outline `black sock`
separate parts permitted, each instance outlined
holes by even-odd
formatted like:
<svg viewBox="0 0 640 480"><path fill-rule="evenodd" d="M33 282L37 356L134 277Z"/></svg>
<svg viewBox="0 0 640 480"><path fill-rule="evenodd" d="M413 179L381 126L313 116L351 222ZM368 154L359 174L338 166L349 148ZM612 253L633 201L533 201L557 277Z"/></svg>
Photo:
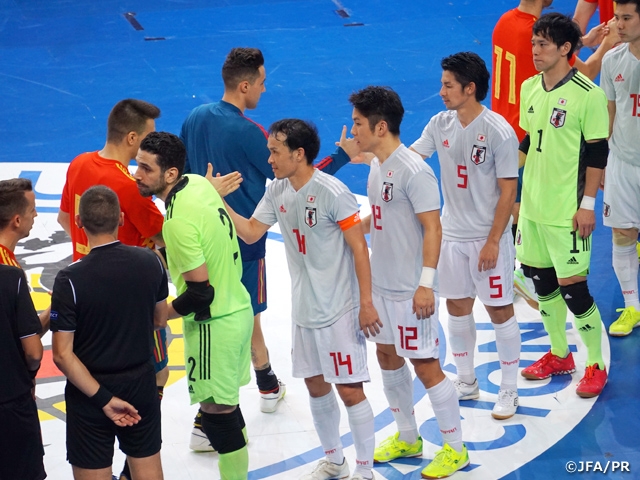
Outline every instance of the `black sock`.
<svg viewBox="0 0 640 480"><path fill-rule="evenodd" d="M125 460L122 472L120 475L121 477L125 477L126 479L131 480L131 476L128 463L127 460Z"/></svg>
<svg viewBox="0 0 640 480"><path fill-rule="evenodd" d="M261 393L269 393L278 391L279 387L278 379L272 369L270 363L266 368L261 370L255 370L256 377L256 381L259 389Z"/></svg>

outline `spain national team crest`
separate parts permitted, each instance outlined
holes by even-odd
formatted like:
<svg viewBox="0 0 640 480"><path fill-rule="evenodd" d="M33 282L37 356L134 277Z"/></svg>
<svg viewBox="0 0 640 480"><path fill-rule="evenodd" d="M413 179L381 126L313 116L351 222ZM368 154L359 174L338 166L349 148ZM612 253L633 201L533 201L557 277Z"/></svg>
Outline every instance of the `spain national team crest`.
<svg viewBox="0 0 640 480"><path fill-rule="evenodd" d="M603 213L604 217L610 217L611 211L611 206L608 204L603 202Z"/></svg>
<svg viewBox="0 0 640 480"><path fill-rule="evenodd" d="M317 221L316 208L306 207L305 212L305 223L310 227L314 227L317 223Z"/></svg>
<svg viewBox="0 0 640 480"><path fill-rule="evenodd" d="M567 114L566 110L563 110L558 108L554 108L550 119L550 123L556 128L560 128L561 127L565 124L566 114Z"/></svg>
<svg viewBox="0 0 640 480"><path fill-rule="evenodd" d="M382 200L386 202L390 202L393 198L393 183L387 182L383 182L382 190L381 194Z"/></svg>
<svg viewBox="0 0 640 480"><path fill-rule="evenodd" d="M472 151L471 156L471 160L474 164L478 165L484 163L484 162L486 158L486 146L482 146L474 145Z"/></svg>

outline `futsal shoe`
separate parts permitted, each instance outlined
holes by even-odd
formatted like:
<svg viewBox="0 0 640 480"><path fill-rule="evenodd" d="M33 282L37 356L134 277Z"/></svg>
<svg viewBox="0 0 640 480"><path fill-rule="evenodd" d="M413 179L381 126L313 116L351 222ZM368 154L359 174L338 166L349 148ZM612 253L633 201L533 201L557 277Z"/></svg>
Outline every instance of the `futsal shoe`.
<svg viewBox="0 0 640 480"><path fill-rule="evenodd" d="M311 473L302 476L300 480L337 480L348 479L350 475L349 467L346 458L344 458L342 464L337 464L331 462L326 458L319 461L319 462Z"/></svg>
<svg viewBox="0 0 640 480"><path fill-rule="evenodd" d="M623 309L616 309L616 312L622 312L618 319L609 326L609 335L614 336L626 336L630 334L634 328L640 326L640 313L632 305Z"/></svg>
<svg viewBox="0 0 640 480"><path fill-rule="evenodd" d="M386 463L402 457L419 457L422 455L423 447L423 440L419 435L415 443L410 443L400 440L399 439L399 432L397 432L383 441L374 451L374 463Z"/></svg>
<svg viewBox="0 0 640 480"><path fill-rule="evenodd" d="M476 378L472 384L466 383L456 378L453 383L459 400L470 400L479 398L479 386Z"/></svg>
<svg viewBox="0 0 640 480"><path fill-rule="evenodd" d="M215 450L212 446L207 436L202 428L202 412L199 410L194 420L194 425L191 433L189 447L192 450L196 452L215 452Z"/></svg>
<svg viewBox="0 0 640 480"><path fill-rule="evenodd" d="M522 376L530 380L540 380L548 378L554 375L570 374L575 372L575 364L571 352L564 358L554 355L549 350L542 358L531 365L525 368L521 372Z"/></svg>
<svg viewBox="0 0 640 480"><path fill-rule="evenodd" d="M278 404L284 397L286 393L286 385L280 380L278 380L279 389L275 392L265 393L260 393L260 408L261 412L266 413L273 413L276 411Z"/></svg>
<svg viewBox="0 0 640 480"><path fill-rule="evenodd" d="M524 299L530 306L536 310L539 310L538 298L532 280L524 275L522 269L518 269L514 271L514 291Z"/></svg>
<svg viewBox="0 0 640 480"><path fill-rule="evenodd" d="M462 452L457 452L445 442L443 449L437 451L434 459L421 473L422 478L431 479L437 479L449 477L459 470L467 466L470 462L467 449L464 443Z"/></svg>
<svg viewBox="0 0 640 480"><path fill-rule="evenodd" d="M358 473L351 476L350 480L375 480L376 477L375 476L372 471L372 475L370 478L366 478L362 476L362 475Z"/></svg>
<svg viewBox="0 0 640 480"><path fill-rule="evenodd" d="M607 382L608 377L607 375L606 368L602 371L597 363L586 367L585 374L578 384L576 390L577 395L583 398L591 398L599 395L602 391Z"/></svg>
<svg viewBox="0 0 640 480"><path fill-rule="evenodd" d="M517 390L505 389L500 389L498 395L498 399L492 411L492 417L498 420L504 420L510 418L515 415L519 403L519 399Z"/></svg>

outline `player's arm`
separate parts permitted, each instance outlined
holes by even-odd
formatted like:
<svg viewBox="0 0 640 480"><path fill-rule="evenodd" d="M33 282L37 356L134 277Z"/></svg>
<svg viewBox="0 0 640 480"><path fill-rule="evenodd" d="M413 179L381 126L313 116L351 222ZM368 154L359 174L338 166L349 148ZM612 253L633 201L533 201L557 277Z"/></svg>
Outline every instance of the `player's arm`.
<svg viewBox="0 0 640 480"><path fill-rule="evenodd" d="M42 337L49 330L50 326L50 320L51 306L49 305L45 310L38 315L40 322L42 326L42 331L40 335Z"/></svg>
<svg viewBox="0 0 640 480"><path fill-rule="evenodd" d="M575 11L573 17L573 21L577 23L579 26L583 35L586 31L586 28L591 18L595 12L597 7L597 2L588 2L585 0L578 0Z"/></svg>
<svg viewBox="0 0 640 480"><path fill-rule="evenodd" d="M225 202L225 206L236 228L237 235L247 244L252 244L262 238L269 228L269 226L259 221L252 216L250 219L245 218L237 213Z"/></svg>
<svg viewBox="0 0 640 480"><path fill-rule="evenodd" d="M103 409L104 413L118 426L130 426L138 423L141 418L136 409L128 403L114 396L94 378L73 351L74 332L55 331L53 335L53 358L56 365L64 374L71 383L92 400L95 405Z"/></svg>
<svg viewBox="0 0 640 480"><path fill-rule="evenodd" d="M155 235L149 238L154 242L155 246L156 245L159 247L164 247L166 246L162 235L162 230Z"/></svg>
<svg viewBox="0 0 640 480"><path fill-rule="evenodd" d="M499 253L499 246L500 240L509 222L515 201L518 178L498 178L497 181L500 191L500 195L497 203L492 226L485 244L479 253L478 260L478 271L486 271L495 268Z"/></svg>
<svg viewBox="0 0 640 480"><path fill-rule="evenodd" d="M416 153L422 157L424 161L425 159L426 161L427 156L420 153L411 146L410 145L409 150L410 150Z"/></svg>
<svg viewBox="0 0 640 480"><path fill-rule="evenodd" d="M58 222L69 237L71 237L70 216L69 212L65 212L61 210L60 210L58 214L57 220Z"/></svg>
<svg viewBox="0 0 640 480"><path fill-rule="evenodd" d="M419 285L413 297L413 311L418 319L426 319L435 313L435 296L433 290L433 283L439 258L442 233L439 210L435 210L416 214L416 215L423 228L424 233L422 250L423 258L423 268Z"/></svg>
<svg viewBox="0 0 640 480"><path fill-rule="evenodd" d="M354 256L355 270L359 285L360 301L360 307L359 316L360 326L365 336L369 339L369 335L375 336L379 333L382 325L377 312L373 305L372 298L372 292L371 273L368 248L360 222L354 224L343 232L345 240L352 251Z"/></svg>
<svg viewBox="0 0 640 480"><path fill-rule="evenodd" d="M581 238L586 238L593 232L596 224L594 210L595 198L602 179L602 175L607 163L608 149L608 143L606 139L588 140L585 147L585 160L587 165L586 176L583 199L576 213L573 218L573 230L579 232Z"/></svg>
<svg viewBox="0 0 640 480"><path fill-rule="evenodd" d="M363 218L361 222L361 226L362 230L365 235L370 233L371 218L371 214Z"/></svg>
<svg viewBox="0 0 640 480"><path fill-rule="evenodd" d="M616 104L615 100L608 100L607 107L609 119L609 135L608 139L610 139L613 132L613 129L616 112Z"/></svg>
<svg viewBox="0 0 640 480"><path fill-rule="evenodd" d="M518 157L519 169L525 165L528 152L530 145L530 136L527 131L523 139L520 143L518 149Z"/></svg>
<svg viewBox="0 0 640 480"><path fill-rule="evenodd" d="M168 306L168 318L171 319L187 315L192 313L196 313L196 320L200 317L203 319L210 318L209 310L211 303L214 299L215 295L214 287L210 285L208 269L206 263L204 263L192 270L182 273L182 276L186 283L187 289Z"/></svg>
<svg viewBox="0 0 640 480"><path fill-rule="evenodd" d="M584 62L576 56L574 66L582 73L592 80L594 80L600 72L602 64L602 60L604 56L614 45L620 41L616 28L612 28L610 32L603 38L603 40L595 51Z"/></svg>

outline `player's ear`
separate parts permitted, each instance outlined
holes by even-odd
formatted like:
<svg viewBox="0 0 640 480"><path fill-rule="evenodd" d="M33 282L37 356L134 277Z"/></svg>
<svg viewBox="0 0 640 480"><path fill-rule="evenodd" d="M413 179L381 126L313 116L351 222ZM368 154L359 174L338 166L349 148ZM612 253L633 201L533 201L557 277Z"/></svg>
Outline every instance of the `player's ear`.
<svg viewBox="0 0 640 480"><path fill-rule="evenodd" d="M376 125L373 130L379 135L377 136L382 136L387 133L388 129L388 126L386 121L384 120L380 120Z"/></svg>
<svg viewBox="0 0 640 480"><path fill-rule="evenodd" d="M83 228L83 225L79 214L76 214L75 217L75 222L77 227L81 229Z"/></svg>
<svg viewBox="0 0 640 480"><path fill-rule="evenodd" d="M124 225L124 212L121 211L120 213L118 226L121 227L125 226Z"/></svg>

